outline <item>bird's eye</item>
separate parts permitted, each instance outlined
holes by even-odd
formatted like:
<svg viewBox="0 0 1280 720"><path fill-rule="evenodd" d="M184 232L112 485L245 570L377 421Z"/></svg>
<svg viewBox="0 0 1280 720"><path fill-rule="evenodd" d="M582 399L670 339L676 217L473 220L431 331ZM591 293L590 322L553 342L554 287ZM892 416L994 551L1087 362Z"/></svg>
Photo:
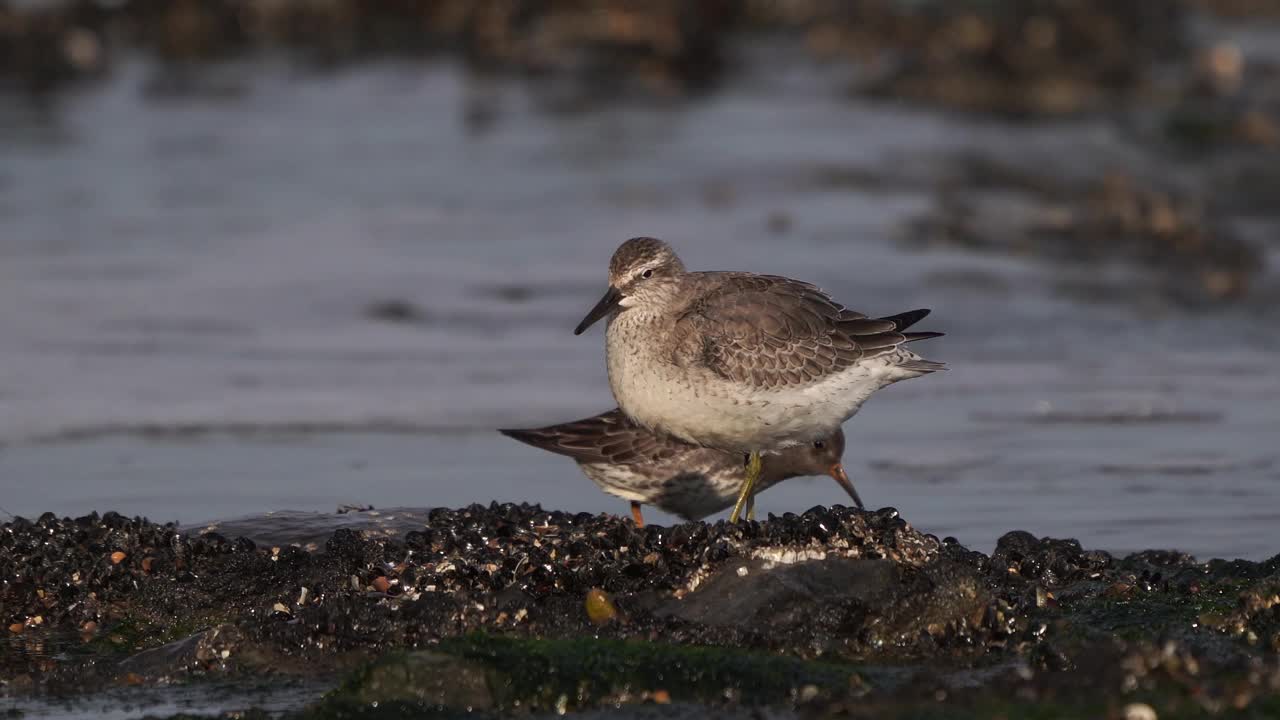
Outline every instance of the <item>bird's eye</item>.
<svg viewBox="0 0 1280 720"><path fill-rule="evenodd" d="M821 440L813 441L813 447L820 450L825 448L825 442Z"/></svg>
<svg viewBox="0 0 1280 720"><path fill-rule="evenodd" d="M648 269L643 271L641 275L644 278L651 278L653 275L653 269Z"/></svg>

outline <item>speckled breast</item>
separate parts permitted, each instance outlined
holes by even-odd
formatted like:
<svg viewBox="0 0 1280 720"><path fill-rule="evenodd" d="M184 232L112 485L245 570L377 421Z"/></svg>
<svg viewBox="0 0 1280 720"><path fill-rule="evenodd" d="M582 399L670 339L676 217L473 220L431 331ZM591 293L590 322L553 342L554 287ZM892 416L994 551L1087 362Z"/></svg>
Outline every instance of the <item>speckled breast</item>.
<svg viewBox="0 0 1280 720"><path fill-rule="evenodd" d="M815 439L830 433L852 414L878 382L865 368L853 368L841 377L831 377L811 387L761 391L733 383L703 367L676 365L662 325L630 311L610 320L606 338L606 353L610 383L617 405L636 422L655 431L668 433L688 442L730 451L774 450Z"/></svg>

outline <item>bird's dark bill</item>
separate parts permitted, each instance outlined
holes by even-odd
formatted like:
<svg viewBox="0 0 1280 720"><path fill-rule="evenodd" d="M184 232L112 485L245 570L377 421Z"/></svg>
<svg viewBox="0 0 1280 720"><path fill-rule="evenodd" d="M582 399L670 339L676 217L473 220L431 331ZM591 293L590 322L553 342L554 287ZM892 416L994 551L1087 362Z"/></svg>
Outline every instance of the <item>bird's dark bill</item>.
<svg viewBox="0 0 1280 720"><path fill-rule="evenodd" d="M842 465L838 463L831 467L829 471L830 476L845 490L859 509L864 509L864 505L851 481L849 479Z"/></svg>
<svg viewBox="0 0 1280 720"><path fill-rule="evenodd" d="M611 286L602 298L592 309L574 331L574 335L579 335L600 319L608 314L617 307L622 298L622 292Z"/></svg>

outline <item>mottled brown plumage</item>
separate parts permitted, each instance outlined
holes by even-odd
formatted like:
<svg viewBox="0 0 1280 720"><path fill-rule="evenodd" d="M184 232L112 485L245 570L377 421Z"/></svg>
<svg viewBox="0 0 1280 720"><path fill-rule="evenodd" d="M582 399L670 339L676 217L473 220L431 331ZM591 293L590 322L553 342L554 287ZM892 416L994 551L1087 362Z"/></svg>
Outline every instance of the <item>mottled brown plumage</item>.
<svg viewBox="0 0 1280 720"><path fill-rule="evenodd" d="M811 284L778 276L737 273L689 273L695 285L705 284L707 289L675 316L673 359L678 366L704 366L722 378L754 388L767 389L810 384L862 361L891 353L910 338L900 330L929 313L924 310L889 318L872 318L839 305Z"/></svg>
<svg viewBox="0 0 1280 720"><path fill-rule="evenodd" d="M697 520L731 506L746 474L742 455L695 446L667 436L656 435L633 422L617 409L588 418L541 428L500 430L503 434L533 446L573 458L588 477L606 492L632 501L636 521L643 522L638 505L649 504L688 520ZM863 505L839 462L844 448L844 435L838 432L815 443L791 448L766 459L758 492L789 478L804 475L828 474L843 486L859 508Z"/></svg>
<svg viewBox="0 0 1280 720"><path fill-rule="evenodd" d="M586 419L533 429L501 429L499 432L536 447L567 456L584 463L635 464L657 464L687 452L691 446L671 437L658 435L639 427L619 410L615 409Z"/></svg>

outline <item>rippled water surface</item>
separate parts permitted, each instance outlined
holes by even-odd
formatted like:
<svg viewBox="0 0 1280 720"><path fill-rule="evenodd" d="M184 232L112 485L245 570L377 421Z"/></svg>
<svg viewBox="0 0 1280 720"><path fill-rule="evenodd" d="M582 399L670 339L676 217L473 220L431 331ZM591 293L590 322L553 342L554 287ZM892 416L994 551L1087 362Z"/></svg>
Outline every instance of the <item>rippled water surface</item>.
<svg viewBox="0 0 1280 720"><path fill-rule="evenodd" d="M528 89L475 79L451 65L379 65L334 75L298 77L275 66L236 69L189 98L147 99L148 67L127 65L107 84L66 97L46 115L5 104L0 114L0 501L8 513L118 511L202 527L209 520L253 516L241 531L299 543L353 518L332 514L337 506L424 507L501 500L580 511L625 513L625 503L597 491L569 462L503 438L491 428L566 421L611 408L599 329L576 339L570 331L603 290L605 265L617 242L640 233L670 239L692 268L768 271L816 281L849 305L875 315L931 306L927 327L949 333L917 348L953 369L880 392L848 426L847 468L870 506L894 506L915 526L987 551L1010 528L1067 537L1113 551L1172 546L1201 556L1264 557L1280 552L1280 383L1274 327L1250 306L1195 312L1154 301L1088 301L1066 287L1126 287L1124 268L1100 271L951 251L909 252L898 239L906 222L932 206L949 157L976 150L1057 174L1150 162L1127 138L1102 126L1009 127L847 99L814 67L761 67L704 101L673 107L627 106L569 115L544 112ZM827 479L797 479L761 496L760 510L779 512L839 501L844 495Z"/></svg>
<svg viewBox="0 0 1280 720"><path fill-rule="evenodd" d="M315 701L331 688L332 683L291 681L273 677L273 682L256 688L242 684L198 683L157 687L136 687L116 689L95 693L90 697L34 697L0 700L0 708L11 709L18 717L53 718L60 720L121 720L144 717L165 717L184 714L195 716L243 713L245 708L253 708L277 716Z"/></svg>

